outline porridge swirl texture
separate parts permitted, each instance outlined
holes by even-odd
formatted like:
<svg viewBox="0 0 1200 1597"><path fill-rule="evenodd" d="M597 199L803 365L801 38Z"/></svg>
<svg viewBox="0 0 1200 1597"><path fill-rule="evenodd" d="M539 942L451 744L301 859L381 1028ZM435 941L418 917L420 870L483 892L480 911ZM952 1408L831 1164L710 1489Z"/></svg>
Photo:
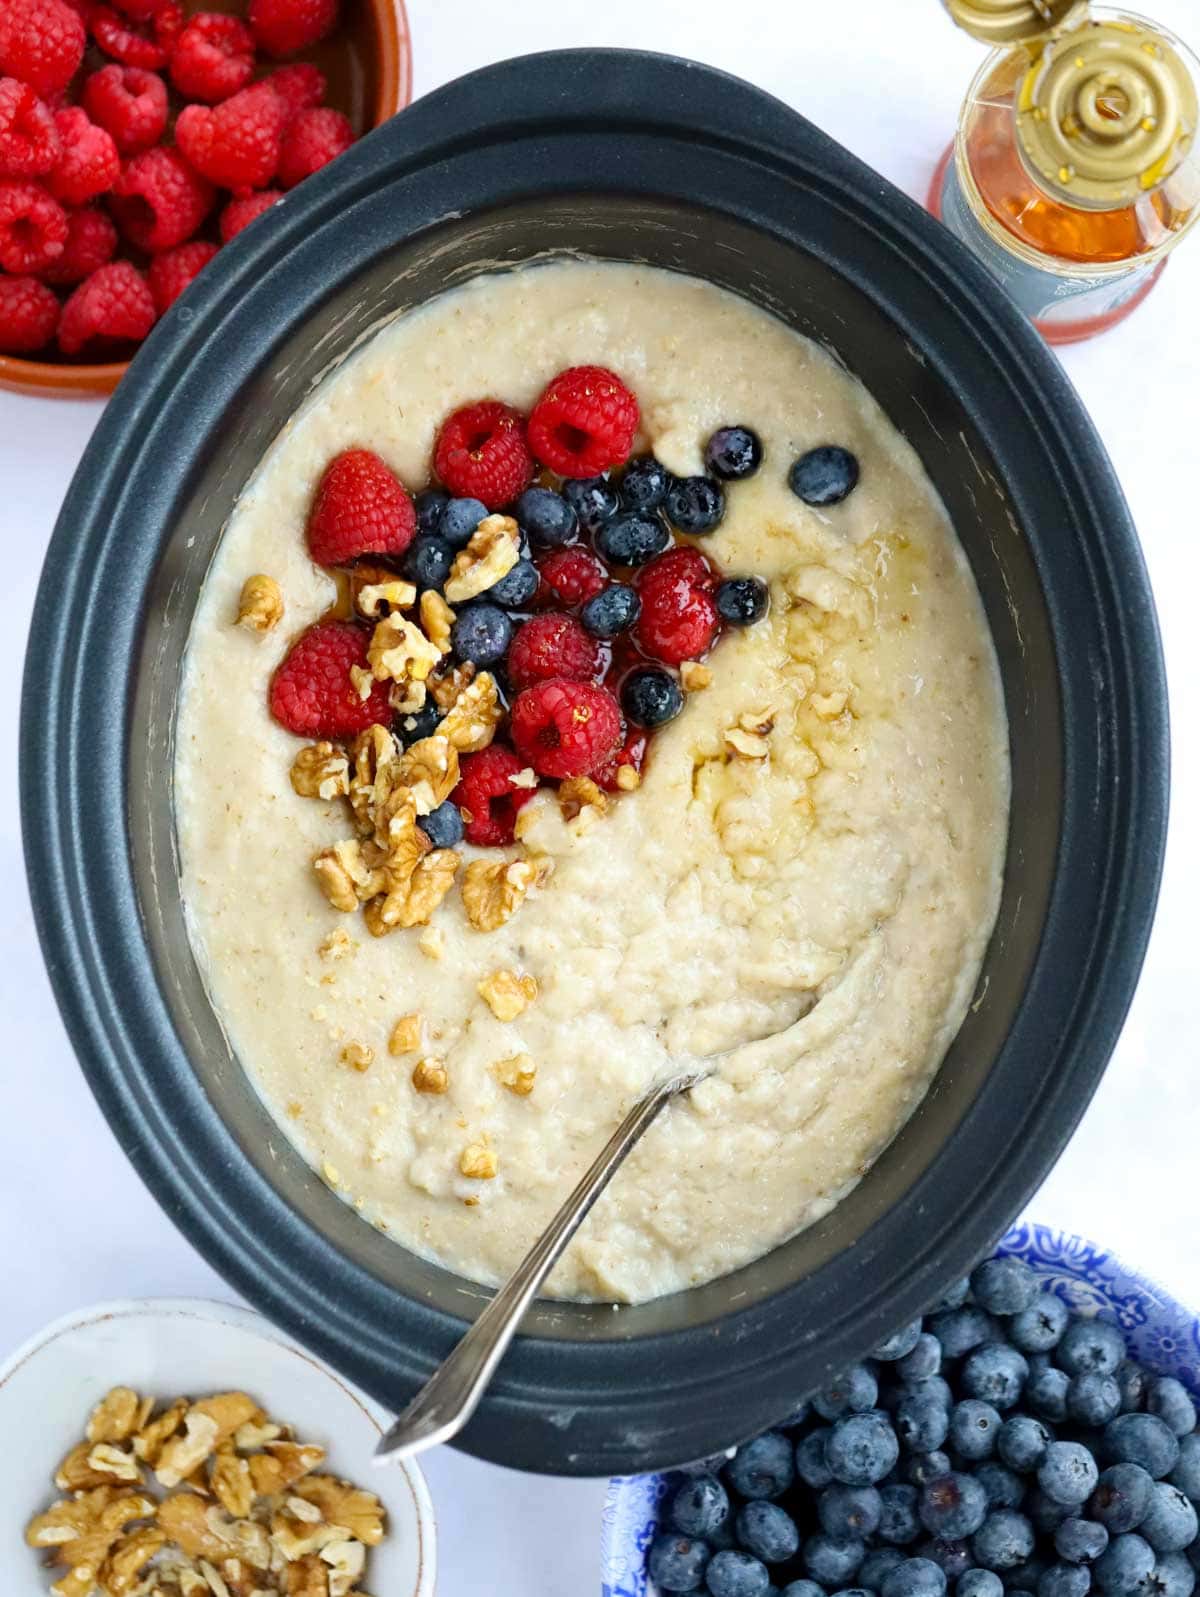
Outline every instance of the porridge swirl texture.
<svg viewBox="0 0 1200 1597"><path fill-rule="evenodd" d="M817 347L745 301L693 278L631 266L569 262L479 279L388 325L331 376L282 434L238 504L216 554L189 641L177 733L176 804L185 900L196 953L233 1046L273 1115L308 1160L393 1239L472 1278L493 1283L510 1270L635 1098L690 1057L724 1052L717 1075L664 1113L587 1222L550 1282L557 1295L636 1301L699 1283L749 1262L820 1216L853 1186L919 1102L966 1010L998 908L1009 791L1007 735L997 665L973 578L940 502L913 453L867 394ZM677 720L658 732L642 786L599 811L539 792L524 812L522 847L543 871L517 914L489 934L471 927L457 893L445 898L428 929L371 938L360 916L339 915L322 897L308 862L347 833L343 802L297 797L288 778L299 744L267 715L269 680L291 638L330 607L334 584L307 556L306 511L326 461L351 446L376 450L413 491L426 483L435 432L449 410L488 394L526 410L557 370L602 360L638 393L644 446L679 476L701 472L704 440L731 421L754 427L766 454L757 476L729 486L726 519L703 546L725 572L760 575L772 589L767 619L723 637ZM796 456L833 441L857 455L862 481L844 504L813 510L787 487ZM249 574L269 573L283 593L285 620L267 636L232 624ZM498 973L513 973L525 1002L494 1006Z"/></svg>

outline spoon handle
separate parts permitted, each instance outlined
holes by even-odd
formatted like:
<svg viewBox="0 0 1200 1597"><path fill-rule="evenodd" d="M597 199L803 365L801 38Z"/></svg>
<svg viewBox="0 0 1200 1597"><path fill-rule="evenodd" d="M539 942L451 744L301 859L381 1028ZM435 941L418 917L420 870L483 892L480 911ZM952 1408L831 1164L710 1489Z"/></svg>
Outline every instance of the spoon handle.
<svg viewBox="0 0 1200 1597"><path fill-rule="evenodd" d="M699 1074L675 1077L652 1090L634 1106L529 1253L379 1443L374 1457L377 1463L398 1461L453 1438L468 1423L532 1300L588 1213L628 1154L670 1099L694 1084Z"/></svg>

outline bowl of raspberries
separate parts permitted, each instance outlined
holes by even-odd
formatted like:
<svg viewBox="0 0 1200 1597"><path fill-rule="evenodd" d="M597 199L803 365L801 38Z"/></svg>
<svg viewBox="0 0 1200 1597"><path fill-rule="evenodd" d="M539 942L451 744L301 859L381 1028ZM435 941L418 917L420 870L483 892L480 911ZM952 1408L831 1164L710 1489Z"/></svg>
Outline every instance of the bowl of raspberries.
<svg viewBox="0 0 1200 1597"><path fill-rule="evenodd" d="M243 229L411 98L411 63L402 0L101 0L4 0L0 7L0 387L51 395L103 395L115 387L137 347L211 259Z"/></svg>
<svg viewBox="0 0 1200 1597"><path fill-rule="evenodd" d="M785 1414L775 1428L728 1452L666 1474L614 1479L604 1515L603 1597L1074 1597L1191 1597L1200 1567L1200 1432L1197 1428L1200 1329L1194 1316L1110 1254L1086 1241L1023 1223L1008 1232L998 1253L950 1288L932 1309Z"/></svg>

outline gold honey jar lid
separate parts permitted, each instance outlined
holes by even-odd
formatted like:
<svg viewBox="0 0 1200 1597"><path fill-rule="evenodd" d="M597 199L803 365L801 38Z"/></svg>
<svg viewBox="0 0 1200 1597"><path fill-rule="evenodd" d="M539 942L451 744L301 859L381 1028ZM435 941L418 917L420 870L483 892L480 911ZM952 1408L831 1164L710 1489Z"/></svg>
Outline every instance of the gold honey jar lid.
<svg viewBox="0 0 1200 1597"><path fill-rule="evenodd" d="M1084 15L1083 0L944 0L947 9L955 22L974 37L988 44L999 45L1027 40L1066 24L1073 14Z"/></svg>

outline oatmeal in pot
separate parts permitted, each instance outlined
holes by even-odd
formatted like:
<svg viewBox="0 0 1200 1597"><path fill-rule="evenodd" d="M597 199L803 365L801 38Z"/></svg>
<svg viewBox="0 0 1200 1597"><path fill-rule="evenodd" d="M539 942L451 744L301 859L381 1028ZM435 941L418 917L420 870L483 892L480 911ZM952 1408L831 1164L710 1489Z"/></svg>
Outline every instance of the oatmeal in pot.
<svg viewBox="0 0 1200 1597"><path fill-rule="evenodd" d="M185 665L177 731L176 818L189 927L216 1008L240 1060L287 1137L348 1203L400 1244L489 1284L513 1267L637 1096L690 1061L719 1054L716 1074L662 1114L582 1229L550 1282L558 1296L636 1301L700 1283L749 1262L826 1213L858 1181L920 1101L968 1007L999 903L1009 789L1007 734L995 654L965 554L918 459L862 387L819 348L748 302L694 278L634 266L565 261L478 279L394 320L331 375L273 445L225 528L196 614Z"/></svg>

